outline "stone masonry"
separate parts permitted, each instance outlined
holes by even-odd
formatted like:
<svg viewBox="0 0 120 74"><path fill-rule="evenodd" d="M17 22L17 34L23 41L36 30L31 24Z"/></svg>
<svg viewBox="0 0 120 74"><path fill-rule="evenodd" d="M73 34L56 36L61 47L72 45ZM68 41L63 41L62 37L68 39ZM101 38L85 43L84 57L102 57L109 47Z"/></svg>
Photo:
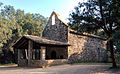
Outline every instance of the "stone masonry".
<svg viewBox="0 0 120 74"><path fill-rule="evenodd" d="M106 43L105 39L103 39L97 36L92 35L80 34L72 32L68 25L69 24L64 23L59 17L59 15L54 12L51 15L47 25L46 26L44 31L43 32L43 37L48 39L53 40L69 43L72 46L70 46L67 48L66 48L68 51L68 62L72 63L73 62L106 62L107 60L107 54L105 48L106 50ZM53 26L52 21L53 23L52 19L53 16L55 16L55 23Z"/></svg>
<svg viewBox="0 0 120 74"><path fill-rule="evenodd" d="M51 15L47 25L46 26L43 32L43 37L48 39L53 40L64 42L68 42L68 36L67 38L68 34L68 26L64 25L64 23L58 18L56 13L54 12L53 11L52 15ZM55 25L52 25L52 18L53 14L55 17Z"/></svg>
<svg viewBox="0 0 120 74"><path fill-rule="evenodd" d="M105 62L107 61L107 57L106 50L105 51L106 47L106 41L104 39L100 39L100 38L87 35L85 35L85 36L81 34L81 35L76 34L72 33L69 32L68 37L68 42L71 44L73 44L69 47L68 48L69 62L72 62L70 63L75 62Z"/></svg>

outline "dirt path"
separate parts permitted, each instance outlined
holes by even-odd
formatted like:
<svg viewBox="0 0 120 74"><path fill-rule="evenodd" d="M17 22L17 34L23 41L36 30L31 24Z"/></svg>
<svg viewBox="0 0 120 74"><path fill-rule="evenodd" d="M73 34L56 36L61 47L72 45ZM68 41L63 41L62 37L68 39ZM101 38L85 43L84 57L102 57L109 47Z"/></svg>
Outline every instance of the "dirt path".
<svg viewBox="0 0 120 74"><path fill-rule="evenodd" d="M13 67L0 67L0 74L120 74L120 69L114 70L110 70L109 67L111 66L107 65L61 65L59 66L55 66L44 68L24 68L12 66Z"/></svg>

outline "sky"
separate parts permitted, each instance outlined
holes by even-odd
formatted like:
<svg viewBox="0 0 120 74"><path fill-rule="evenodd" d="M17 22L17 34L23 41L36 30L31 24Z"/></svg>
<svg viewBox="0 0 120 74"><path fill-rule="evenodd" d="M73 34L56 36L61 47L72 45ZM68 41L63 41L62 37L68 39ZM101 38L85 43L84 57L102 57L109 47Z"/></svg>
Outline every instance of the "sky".
<svg viewBox="0 0 120 74"><path fill-rule="evenodd" d="M25 11L25 13L39 13L44 16L47 17L49 17L52 12L54 11L58 13L62 19L66 22L68 22L67 18L69 18L69 14L73 11L71 10L74 10L74 7L78 5L79 2L83 2L85 0L0 0L0 2L1 2L5 5L9 5L14 6L15 9L20 9Z"/></svg>

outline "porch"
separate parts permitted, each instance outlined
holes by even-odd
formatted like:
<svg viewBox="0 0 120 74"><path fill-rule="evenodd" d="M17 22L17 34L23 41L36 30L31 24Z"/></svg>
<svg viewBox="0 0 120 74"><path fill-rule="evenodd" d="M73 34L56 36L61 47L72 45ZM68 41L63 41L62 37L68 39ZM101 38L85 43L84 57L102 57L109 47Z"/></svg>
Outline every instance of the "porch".
<svg viewBox="0 0 120 74"><path fill-rule="evenodd" d="M22 66L37 67L43 67L52 65L57 64L61 64L67 61L68 55L68 48L69 44L67 43L60 42L58 41L50 40L43 38L41 38L36 36L26 35L28 36L24 36L18 41L17 42L13 47L17 49L18 49L18 66Z"/></svg>

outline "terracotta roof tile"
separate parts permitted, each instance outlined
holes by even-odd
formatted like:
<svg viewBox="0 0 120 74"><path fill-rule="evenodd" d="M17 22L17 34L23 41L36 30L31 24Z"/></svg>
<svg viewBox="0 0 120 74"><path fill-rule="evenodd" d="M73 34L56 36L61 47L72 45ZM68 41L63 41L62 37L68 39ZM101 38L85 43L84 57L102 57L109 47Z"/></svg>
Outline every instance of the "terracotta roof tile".
<svg viewBox="0 0 120 74"><path fill-rule="evenodd" d="M58 45L70 45L67 43L58 41L52 40L51 40L44 38L36 36L30 35L25 35L24 37L31 40L41 44L45 44Z"/></svg>
<svg viewBox="0 0 120 74"><path fill-rule="evenodd" d="M90 37L97 38L102 40L106 40L106 38L102 38L99 36L93 34L85 33L78 33L77 31L70 29L69 28L69 32L77 35L81 35Z"/></svg>
<svg viewBox="0 0 120 74"><path fill-rule="evenodd" d="M71 46L67 43L61 42L59 41L51 40L44 38L39 37L37 36L29 35L25 35L17 41L13 46L14 47L18 47L21 41L21 40L25 39L26 40L30 40L39 44L45 45L49 45L62 46Z"/></svg>

